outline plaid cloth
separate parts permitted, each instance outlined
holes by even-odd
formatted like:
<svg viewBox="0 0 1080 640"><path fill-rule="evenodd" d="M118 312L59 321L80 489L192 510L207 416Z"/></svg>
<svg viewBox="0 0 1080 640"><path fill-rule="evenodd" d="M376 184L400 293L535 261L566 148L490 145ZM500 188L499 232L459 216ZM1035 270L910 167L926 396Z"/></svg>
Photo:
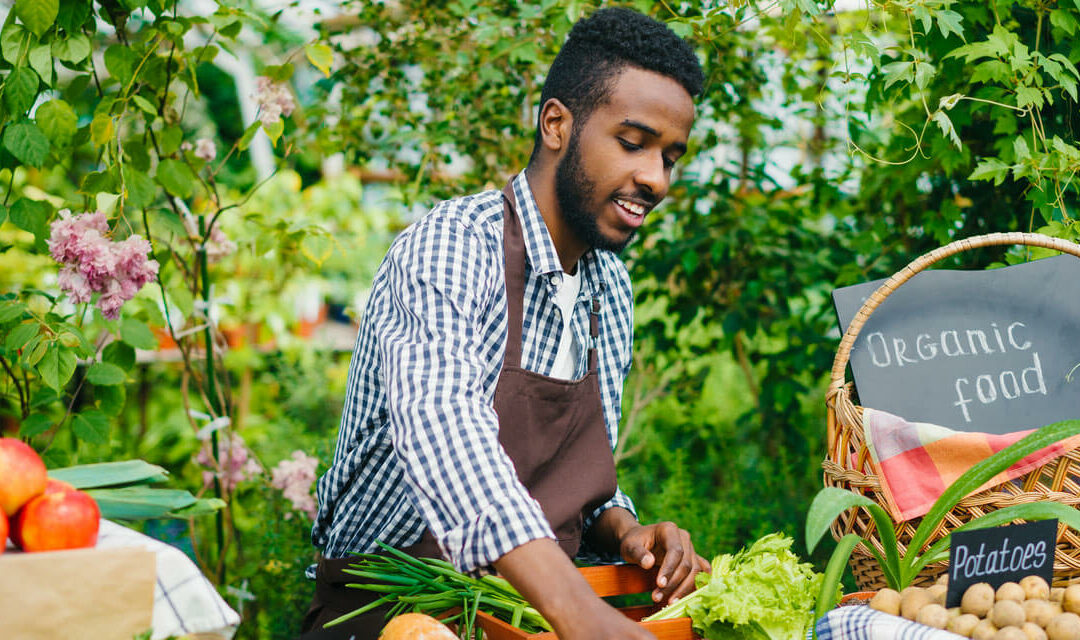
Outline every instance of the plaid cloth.
<svg viewBox="0 0 1080 640"><path fill-rule="evenodd" d="M128 547L141 547L155 553L157 570L152 617L152 640L198 633L215 633L225 638L231 638L240 622L240 616L228 606L193 561L177 548L115 523L101 519L96 549L110 549Z"/></svg>
<svg viewBox="0 0 1080 640"><path fill-rule="evenodd" d="M817 640L958 640L964 637L953 633L919 624L902 618L874 610L867 606L847 606L834 609L820 619L816 624Z"/></svg>
<svg viewBox="0 0 1080 640"><path fill-rule="evenodd" d="M352 359L334 462L317 484L318 510L311 541L330 559L377 550L376 540L401 548L418 542L425 528L429 528L445 555L461 571L483 570L508 551L535 538L555 537L539 505L518 480L514 467L498 440L498 422L492 404L505 350L507 320L503 246L503 196L498 189L443 202L396 237L379 269L365 309ZM602 300L597 345L599 382L605 421L613 447L617 439L623 383L631 364L633 297L628 272L615 253L593 249L578 261L581 289L570 325L579 345L590 344L588 304L594 294ZM523 171L512 180L528 260L523 311L522 368L545 375L552 374L564 324L554 300L564 270ZM634 512L632 501L621 491L585 519L585 530L606 509L617 505ZM580 349L574 377L585 375L588 349ZM314 579L314 565L306 573Z"/></svg>
<svg viewBox="0 0 1080 640"><path fill-rule="evenodd" d="M887 509L898 523L925 515L943 491L973 465L1030 434L1034 429L1000 435L957 431L927 423L910 422L886 412L867 408L863 412L864 434L875 471L881 481ZM1080 445L1080 436L1073 436L1025 457L972 492L977 492L1021 476Z"/></svg>

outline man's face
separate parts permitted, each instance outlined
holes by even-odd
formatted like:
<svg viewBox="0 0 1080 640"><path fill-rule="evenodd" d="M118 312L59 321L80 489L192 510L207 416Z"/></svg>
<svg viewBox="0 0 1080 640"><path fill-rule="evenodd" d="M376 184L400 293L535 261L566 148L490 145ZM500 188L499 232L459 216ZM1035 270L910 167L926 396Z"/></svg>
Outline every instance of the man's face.
<svg viewBox="0 0 1080 640"><path fill-rule="evenodd" d="M631 241L647 214L668 192L673 164L683 155L694 116L693 100L677 81L661 74L627 66L613 79L609 99L595 108L584 124L576 123L564 153L556 168L556 194L565 224L577 238L587 246L619 252Z"/></svg>

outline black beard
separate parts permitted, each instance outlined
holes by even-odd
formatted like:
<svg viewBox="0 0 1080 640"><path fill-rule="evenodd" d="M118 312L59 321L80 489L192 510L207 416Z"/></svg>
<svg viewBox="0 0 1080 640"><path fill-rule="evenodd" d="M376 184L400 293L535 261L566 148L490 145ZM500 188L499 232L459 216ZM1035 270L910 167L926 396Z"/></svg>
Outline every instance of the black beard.
<svg viewBox="0 0 1080 640"><path fill-rule="evenodd" d="M573 131L568 144L567 153L556 167L555 184L556 196L564 220L576 236L588 246L599 249L620 253L634 237L636 230L632 232L622 241L615 243L601 233L596 222L597 214L588 212L584 207L585 203L590 202L595 192L595 184L589 180L585 173L578 143L577 131Z"/></svg>

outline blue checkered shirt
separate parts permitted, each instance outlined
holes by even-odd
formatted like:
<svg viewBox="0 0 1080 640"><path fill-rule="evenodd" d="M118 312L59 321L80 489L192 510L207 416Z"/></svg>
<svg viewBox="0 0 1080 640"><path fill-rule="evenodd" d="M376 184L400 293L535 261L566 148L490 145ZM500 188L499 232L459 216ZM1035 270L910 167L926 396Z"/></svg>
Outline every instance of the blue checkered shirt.
<svg viewBox="0 0 1080 640"><path fill-rule="evenodd" d="M417 543L427 527L447 558L462 571L485 571L496 559L530 540L555 537L540 507L517 479L514 467L498 441L498 420L492 406L506 344L507 310L504 279L503 204L501 191L494 190L443 202L396 237L378 271L365 310L352 360L334 462L317 484L319 509L311 536L327 558L376 550L376 539L399 548ZM589 345L588 303L595 292L600 298L598 369L604 416L611 442L616 443L623 383L631 363L633 298L627 269L612 252L592 250L577 263L583 281L570 327L579 345ZM563 273L553 244L523 172L513 182L527 255L523 327L522 367L547 376L552 371L563 325L553 295ZM621 491L585 519L586 530L601 512L615 505L634 511L632 501ZM575 377L587 371L587 348L580 348Z"/></svg>

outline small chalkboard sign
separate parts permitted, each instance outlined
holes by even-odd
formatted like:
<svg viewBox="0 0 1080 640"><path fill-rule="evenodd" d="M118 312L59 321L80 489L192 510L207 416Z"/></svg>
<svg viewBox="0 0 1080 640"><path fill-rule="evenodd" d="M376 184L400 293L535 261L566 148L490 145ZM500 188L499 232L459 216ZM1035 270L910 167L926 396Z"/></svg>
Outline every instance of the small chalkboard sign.
<svg viewBox="0 0 1080 640"><path fill-rule="evenodd" d="M921 272L891 293L867 320L852 348L850 362L860 405L896 414L912 422L927 422L958 430L1001 434L1080 417L1080 259L1069 254L993 270L979 271L933 270ZM834 290L833 299L841 326L845 331L862 305L883 281L876 281Z"/></svg>
<svg viewBox="0 0 1080 640"><path fill-rule="evenodd" d="M1025 576L1034 575L1042 577L1050 585L1052 581L1057 523L1057 519L993 528L954 532L951 537L948 586L945 606L949 608L959 606L963 595L969 586L983 582L988 583L995 589L1005 582L1018 582Z"/></svg>

